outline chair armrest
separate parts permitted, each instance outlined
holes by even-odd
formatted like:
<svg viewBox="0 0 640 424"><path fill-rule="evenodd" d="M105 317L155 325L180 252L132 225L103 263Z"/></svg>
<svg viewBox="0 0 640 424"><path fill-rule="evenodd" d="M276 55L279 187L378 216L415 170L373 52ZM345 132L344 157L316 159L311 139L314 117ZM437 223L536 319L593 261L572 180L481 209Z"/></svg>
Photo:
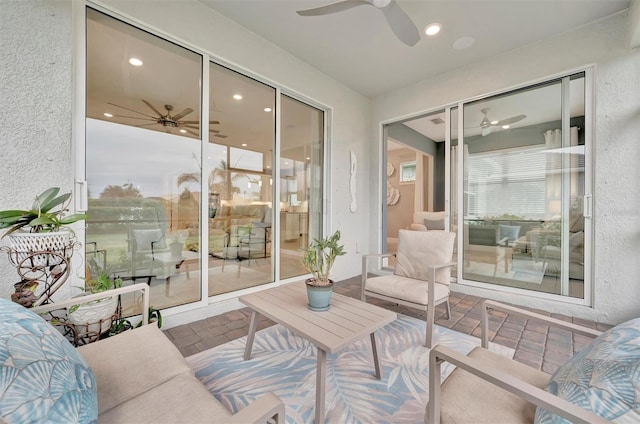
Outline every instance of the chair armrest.
<svg viewBox="0 0 640 424"><path fill-rule="evenodd" d="M560 320L520 308L508 305L491 300L485 300L482 304L481 336L482 346L486 349L488 345L488 331L489 311L495 310L530 319L550 325L582 335L590 337L596 337L603 333L597 330Z"/></svg>
<svg viewBox="0 0 640 424"><path fill-rule="evenodd" d="M441 389L440 374L441 362L446 361L511 393L566 419L579 424L601 424L610 423L607 420L539 388L485 364L480 360L466 356L444 346L438 345L431 350L429 358L429 402L427 410L426 422L430 424L440 424L440 393Z"/></svg>
<svg viewBox="0 0 640 424"><path fill-rule="evenodd" d="M450 262L448 263L441 264L435 265L429 265L428 268L432 268L436 270L448 267L454 266L457 264L454 262Z"/></svg>
<svg viewBox="0 0 640 424"><path fill-rule="evenodd" d="M96 300L102 299L106 297L114 296L137 291L143 291L143 314L142 324L148 324L149 320L149 303L150 287L144 283L133 284L133 285L105 291L103 292L72 298L62 301L38 306L31 309L35 313L40 314L62 309L75 305L81 304Z"/></svg>
<svg viewBox="0 0 640 424"><path fill-rule="evenodd" d="M285 408L283 403L274 393L267 393L256 400L241 410L225 421L226 423L231 424L236 423L240 424L251 423L266 423L268 420L275 419L275 423L285 423Z"/></svg>
<svg viewBox="0 0 640 424"><path fill-rule="evenodd" d="M407 229L414 231L428 231L427 227L425 225L421 224L411 223Z"/></svg>

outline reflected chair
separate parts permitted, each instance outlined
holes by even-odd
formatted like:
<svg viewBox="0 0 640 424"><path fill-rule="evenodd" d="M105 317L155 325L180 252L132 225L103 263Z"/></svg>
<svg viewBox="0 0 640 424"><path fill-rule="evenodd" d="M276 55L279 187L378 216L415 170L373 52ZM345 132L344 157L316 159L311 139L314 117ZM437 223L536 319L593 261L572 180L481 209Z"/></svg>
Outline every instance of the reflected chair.
<svg viewBox="0 0 640 424"><path fill-rule="evenodd" d="M455 233L442 231L423 231L399 230L397 252L393 254L374 254L364 255L362 259L362 275L361 298L365 302L367 297L379 298L393 303L427 311L425 347L431 348L433 328L435 314L434 309L438 304L446 303L447 319L450 318L449 296L450 268L453 264L452 260L455 237ZM395 267L393 275L368 276L368 261L372 258L381 258L395 255Z"/></svg>
<svg viewBox="0 0 640 424"><path fill-rule="evenodd" d="M128 228L128 238L129 252L131 263L131 271L134 273L148 270L149 275L156 276L156 268L163 268L158 272L163 279L168 277L170 267L162 255L166 254L170 256L170 250L167 244L164 230L155 225L133 225Z"/></svg>
<svg viewBox="0 0 640 424"><path fill-rule="evenodd" d="M595 393L603 393L609 405L598 404L594 399L586 400L587 405L591 403L601 412L611 408L624 393L615 397L615 389L623 386L618 372L619 383L608 377L613 386L604 386L603 372L617 372L614 365L583 367L584 363L595 363L598 359L592 355L602 354L607 358L615 349L616 337L599 338L578 353L552 376L522 363L490 351L488 343L489 323L489 311L496 311L589 337L598 337L602 332L557 319L486 299L482 305L481 346L475 348L467 356L441 345L437 345L430 351L429 368L429 401L426 408L425 423L431 424L450 423L462 424L467 423L480 424L507 423L512 424L533 423L537 407L544 408L536 413L544 415L555 414L575 423L607 423L608 421L562 398L566 394L575 400L582 399L582 394L588 392L580 386L594 383ZM446 361L457 368L441 383L441 368ZM561 385L572 390L559 390L557 395L552 393ZM635 342L635 357L637 362L638 346ZM556 420L550 421L543 418L542 422L561 422ZM587 374L594 371L593 380ZM639 332L636 322L634 332ZM598 346L599 341L604 343Z"/></svg>

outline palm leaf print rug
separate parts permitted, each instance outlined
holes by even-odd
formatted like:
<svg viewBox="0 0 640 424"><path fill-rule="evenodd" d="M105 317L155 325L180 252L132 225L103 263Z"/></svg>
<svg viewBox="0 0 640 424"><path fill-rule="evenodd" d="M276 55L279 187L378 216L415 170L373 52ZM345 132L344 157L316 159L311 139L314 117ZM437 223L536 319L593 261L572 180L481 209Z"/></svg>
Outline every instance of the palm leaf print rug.
<svg viewBox="0 0 640 424"><path fill-rule="evenodd" d="M376 336L383 375L381 380L376 380L370 338L366 337L335 354L327 354L326 407L326 423L423 423L428 398L429 350L424 346L425 321L401 315L397 320L377 331ZM286 423L314 423L314 414L317 350L309 341L295 335L279 324L256 332L251 360L243 360L246 336L191 356L187 358L195 374L213 395L234 413L267 392L274 392L285 403ZM480 344L480 339L435 325L434 330L434 344L442 344L465 354ZM490 349L507 357L513 357L514 349L491 343ZM446 378L455 367L445 362L442 368L442 378Z"/></svg>

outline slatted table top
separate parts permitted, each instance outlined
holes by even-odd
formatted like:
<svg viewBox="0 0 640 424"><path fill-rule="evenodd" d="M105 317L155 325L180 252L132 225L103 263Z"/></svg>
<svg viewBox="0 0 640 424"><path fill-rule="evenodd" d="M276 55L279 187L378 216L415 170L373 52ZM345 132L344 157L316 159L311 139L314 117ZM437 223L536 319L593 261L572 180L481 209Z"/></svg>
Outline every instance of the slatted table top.
<svg viewBox="0 0 640 424"><path fill-rule="evenodd" d="M334 353L349 344L363 338L397 318L397 313L334 292L331 298L330 307L328 311L316 312L308 309L305 282L289 284L239 297L240 302L248 306L255 311L282 325L295 334L307 339L317 346L329 353Z"/></svg>

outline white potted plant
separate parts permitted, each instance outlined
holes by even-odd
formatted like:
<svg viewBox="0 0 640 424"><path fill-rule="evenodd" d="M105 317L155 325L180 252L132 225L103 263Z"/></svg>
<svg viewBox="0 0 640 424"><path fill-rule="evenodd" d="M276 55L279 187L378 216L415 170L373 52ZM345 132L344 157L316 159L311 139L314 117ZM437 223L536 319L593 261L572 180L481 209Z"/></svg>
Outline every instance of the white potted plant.
<svg viewBox="0 0 640 424"><path fill-rule="evenodd" d="M344 245L339 245L340 232L338 229L334 234L323 239L314 239L305 250L302 261L304 266L313 276L306 280L307 293L309 302L308 306L310 310L319 311L324 311L329 309L331 295L333 290L333 281L329 278L331 269L337 256L341 256L345 254Z"/></svg>
<svg viewBox="0 0 640 424"><path fill-rule="evenodd" d="M86 337L97 337L110 329L116 312L118 296L110 296L101 299L73 306L68 309L68 320L75 327L76 334L79 338ZM122 279L117 279L113 281L105 274L101 274L97 279L87 279L83 291L79 296L103 292L112 289L122 287Z"/></svg>
<svg viewBox="0 0 640 424"><path fill-rule="evenodd" d="M0 211L0 229L8 229L2 237L9 236L11 247L18 262L23 260L34 252L54 252L62 256L37 255L32 258L33 266L46 265L55 265L55 261L61 262L65 256L70 256L71 252L67 252L72 246L71 236L73 235L72 231L64 231L63 227L87 218L86 214L66 214L71 198L71 193L59 194L60 188L54 187L46 190L36 197L31 208L27 210L15 209Z"/></svg>

